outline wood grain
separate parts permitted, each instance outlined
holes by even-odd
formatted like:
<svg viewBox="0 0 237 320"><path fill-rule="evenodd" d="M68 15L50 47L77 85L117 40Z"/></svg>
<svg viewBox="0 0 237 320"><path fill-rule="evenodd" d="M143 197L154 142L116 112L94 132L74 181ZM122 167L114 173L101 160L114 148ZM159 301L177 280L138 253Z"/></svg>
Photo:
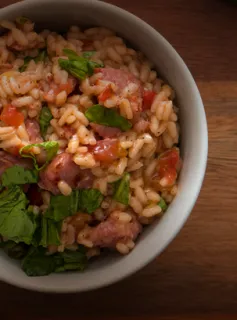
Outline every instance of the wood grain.
<svg viewBox="0 0 237 320"><path fill-rule="evenodd" d="M237 179L237 149L236 145L237 133L237 61L236 57L237 47L237 8L226 1L210 0L148 0L144 1L112 0L110 2L132 12L149 23L167 38L184 59L197 82L203 98L209 126L209 158L206 177L200 196L190 218L178 236L161 256L135 275L113 286L88 293L69 295L44 295L15 288L3 283L0 284L1 309L0 314L2 319L12 318L37 319L89 319L95 318L112 319L201 319L237 319L237 199L236 195ZM0 6L4 6L15 1L1 0Z"/></svg>

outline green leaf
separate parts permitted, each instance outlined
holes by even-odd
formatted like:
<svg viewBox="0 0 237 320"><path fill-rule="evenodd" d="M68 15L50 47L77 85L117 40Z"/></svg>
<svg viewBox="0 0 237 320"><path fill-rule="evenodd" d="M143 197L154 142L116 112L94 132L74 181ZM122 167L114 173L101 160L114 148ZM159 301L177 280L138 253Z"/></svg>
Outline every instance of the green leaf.
<svg viewBox="0 0 237 320"><path fill-rule="evenodd" d="M83 271L86 268L87 264L88 261L85 253L77 251L73 251L65 250L65 251L57 255L55 258L57 262L57 266L55 270L55 272L61 272L73 270Z"/></svg>
<svg viewBox="0 0 237 320"><path fill-rule="evenodd" d="M69 60L61 59L62 58L58 59L58 62L61 68L65 70L75 77L81 80L84 80L89 72L87 62L73 60Z"/></svg>
<svg viewBox="0 0 237 320"><path fill-rule="evenodd" d="M28 246L24 243L16 243L12 241L8 241L0 243L0 247L1 249L2 247L5 252L10 258L20 260L25 257L28 251L29 246Z"/></svg>
<svg viewBox="0 0 237 320"><path fill-rule="evenodd" d="M22 262L22 268L25 273L29 276L44 276L49 274L53 272L62 272L66 271L73 270L83 271L87 265L87 261L86 253L81 251L73 251L65 250L64 252L51 255L46 255L46 250L41 247L37 248L31 247L27 255Z"/></svg>
<svg viewBox="0 0 237 320"><path fill-rule="evenodd" d="M41 49L39 53L34 59L35 63L42 62L40 61L44 62L46 59L48 55L47 56L47 51L46 49L42 49L42 51Z"/></svg>
<svg viewBox="0 0 237 320"><path fill-rule="evenodd" d="M116 111L113 109L106 108L103 106L99 104L90 107L86 110L85 115L88 120L95 123L106 126L115 127L121 129L122 131L126 131L130 129L132 125L127 119L122 116Z"/></svg>
<svg viewBox="0 0 237 320"><path fill-rule="evenodd" d="M82 56L80 56L75 52L72 50L68 49L64 49L63 51L66 56L67 56L69 60L62 59L62 58L58 59L58 62L61 68L64 69L72 75L77 78L81 80L85 79L87 75L92 75L94 71L94 68L99 67L102 65L92 61L91 61Z"/></svg>
<svg viewBox="0 0 237 320"><path fill-rule="evenodd" d="M99 190L97 189L80 189L80 197L78 210L84 211L90 214L94 212L96 209L100 207L101 203L103 200L103 196Z"/></svg>
<svg viewBox="0 0 237 320"><path fill-rule="evenodd" d="M26 56L24 59L24 63L19 69L20 72L24 72L26 69L29 63L33 58L29 56Z"/></svg>
<svg viewBox="0 0 237 320"><path fill-rule="evenodd" d="M5 170L3 174L2 175L2 185L6 187L7 186L9 186L13 184L18 185L32 183L37 183L38 181L38 172L35 170L29 170L17 165L15 165Z"/></svg>
<svg viewBox="0 0 237 320"><path fill-rule="evenodd" d="M47 50L45 49L41 49L43 50L40 50L38 55L34 58L30 56L26 56L24 59L24 63L19 69L20 72L24 72L26 69L30 61L33 60L37 63L41 61L45 61L45 60L47 56Z"/></svg>
<svg viewBox="0 0 237 320"><path fill-rule="evenodd" d="M76 60L79 56L76 52L70 49L66 49L68 48L64 49L63 48L63 52L69 59L70 60Z"/></svg>
<svg viewBox="0 0 237 320"><path fill-rule="evenodd" d="M51 255L46 255L46 250L42 248L37 248L31 247L26 257L23 259L22 264L22 268L25 273L29 276L44 276L54 272L54 271L56 267L56 262L53 256Z"/></svg>
<svg viewBox="0 0 237 320"><path fill-rule="evenodd" d="M5 237L16 242L24 242L30 245L36 228L36 223L34 217L26 210L27 200L25 194L19 186L13 185L7 189L3 191L0 195L0 234Z"/></svg>
<svg viewBox="0 0 237 320"><path fill-rule="evenodd" d="M55 221L60 221L69 216L73 215L79 211L83 211L89 213L89 214L93 212L98 208L99 208L101 203L103 199L103 196L99 190L95 189L81 189L79 190L75 190L68 196L61 195L51 196L50 206L46 212L45 212L44 216Z"/></svg>
<svg viewBox="0 0 237 320"><path fill-rule="evenodd" d="M33 159L34 165L36 170L38 171L43 169L56 155L58 151L59 147L59 146L58 142L54 141L49 141L47 142L39 143L35 144L32 144L22 147L19 152L20 155L25 158L29 158ZM38 147L43 149L46 153L46 160L44 165L40 167L38 165L36 159L35 154L31 152L32 147Z"/></svg>
<svg viewBox="0 0 237 320"><path fill-rule="evenodd" d="M55 221L60 221L67 217L72 215L76 213L78 211L79 203L79 190L75 190L77 191L74 191L68 196L61 195L51 196L50 205L48 209L45 213L44 216L48 218L52 219Z"/></svg>
<svg viewBox="0 0 237 320"><path fill-rule="evenodd" d="M39 118L40 129L41 131L41 135L44 137L47 131L48 127L50 124L51 119L53 118L52 114L50 110L47 106L44 106L41 110Z"/></svg>
<svg viewBox="0 0 237 320"><path fill-rule="evenodd" d="M162 210L162 211L166 211L168 207L168 206L163 198L161 196L161 198L158 204Z"/></svg>
<svg viewBox="0 0 237 320"><path fill-rule="evenodd" d="M130 182L130 177L129 173L125 173L122 179L119 180L114 182L113 184L114 190L113 198L117 201L125 205L128 205L129 201Z"/></svg>
<svg viewBox="0 0 237 320"><path fill-rule="evenodd" d="M50 245L59 245L61 244L60 239L57 222L56 224L53 220L48 219L44 216L42 217L41 226L42 229L41 234L41 238L40 245L44 246L42 247L47 247Z"/></svg>
<svg viewBox="0 0 237 320"><path fill-rule="evenodd" d="M86 59L88 59L92 57L96 52L97 51L84 51L82 54L82 56Z"/></svg>

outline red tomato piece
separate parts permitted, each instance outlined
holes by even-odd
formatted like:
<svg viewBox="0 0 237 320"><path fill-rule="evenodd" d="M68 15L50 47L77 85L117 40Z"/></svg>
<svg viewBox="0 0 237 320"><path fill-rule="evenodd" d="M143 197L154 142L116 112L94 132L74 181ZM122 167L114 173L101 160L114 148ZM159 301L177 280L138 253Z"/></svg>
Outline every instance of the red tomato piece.
<svg viewBox="0 0 237 320"><path fill-rule="evenodd" d="M148 90L144 90L143 95L143 102L142 109L145 110L149 110L151 106L156 95L157 94L153 91Z"/></svg>
<svg viewBox="0 0 237 320"><path fill-rule="evenodd" d="M10 126L14 126L17 127L21 125L24 121L24 116L21 112L17 111L16 107L15 107L10 104L9 104L4 107L2 112L0 118L4 123Z"/></svg>
<svg viewBox="0 0 237 320"><path fill-rule="evenodd" d="M67 96L68 95L74 90L76 83L74 79L68 79L68 82L65 84L61 84L58 89L57 89L55 93L57 94L61 92L61 91L65 91L67 92Z"/></svg>
<svg viewBox="0 0 237 320"><path fill-rule="evenodd" d="M166 179L169 186L170 186L174 184L177 177L177 172L180 161L179 152L180 151L176 148L172 148L161 155L158 160L158 171L159 179L165 178Z"/></svg>
<svg viewBox="0 0 237 320"><path fill-rule="evenodd" d="M120 150L119 143L117 139L103 139L105 140L101 140L97 141L96 145L92 147L89 147L89 149L93 154L96 161L99 161L109 163L113 162L114 160L118 159Z"/></svg>
<svg viewBox="0 0 237 320"><path fill-rule="evenodd" d="M105 101L112 96L113 92L112 87L111 89L111 85L108 85L100 94L98 97L99 102L103 102Z"/></svg>

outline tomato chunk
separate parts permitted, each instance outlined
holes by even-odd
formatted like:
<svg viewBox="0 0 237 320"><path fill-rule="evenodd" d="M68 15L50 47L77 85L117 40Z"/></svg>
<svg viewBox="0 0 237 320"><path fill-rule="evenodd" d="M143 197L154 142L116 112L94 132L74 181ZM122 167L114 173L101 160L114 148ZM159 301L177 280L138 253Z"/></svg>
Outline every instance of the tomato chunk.
<svg viewBox="0 0 237 320"><path fill-rule="evenodd" d="M143 102L142 109L145 110L149 110L151 106L156 95L156 92L149 90L144 90L143 95Z"/></svg>
<svg viewBox="0 0 237 320"><path fill-rule="evenodd" d="M16 107L15 107L10 104L9 104L5 106L1 114L0 119L6 124L10 126L15 126L17 127L21 125L24 121L24 116L21 112L17 111Z"/></svg>
<svg viewBox="0 0 237 320"><path fill-rule="evenodd" d="M89 149L93 154L96 161L107 162L105 163L110 163L119 158L120 154L120 148L119 143L117 139L103 139L105 140L101 140L97 141L96 145L92 147L89 147Z"/></svg>
<svg viewBox="0 0 237 320"><path fill-rule="evenodd" d="M62 91L66 91L67 95L68 95L74 90L76 83L77 82L73 79L71 79L69 78L67 83L63 84L61 84L57 90L54 92L57 94L61 92Z"/></svg>
<svg viewBox="0 0 237 320"><path fill-rule="evenodd" d="M105 101L112 96L113 92L112 87L111 89L111 85L108 85L100 94L98 97L99 102L103 102Z"/></svg>
<svg viewBox="0 0 237 320"><path fill-rule="evenodd" d="M159 179L161 179L165 178L167 186L172 186L175 182L177 175L178 167L180 162L179 151L177 148L172 148L161 155L158 160L158 175Z"/></svg>

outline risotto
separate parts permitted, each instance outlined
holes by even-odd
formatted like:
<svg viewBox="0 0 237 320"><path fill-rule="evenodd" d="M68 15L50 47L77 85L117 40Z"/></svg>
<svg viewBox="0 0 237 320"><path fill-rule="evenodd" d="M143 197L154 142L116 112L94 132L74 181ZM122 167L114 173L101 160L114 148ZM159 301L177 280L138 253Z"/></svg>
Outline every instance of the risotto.
<svg viewBox="0 0 237 320"><path fill-rule="evenodd" d="M150 61L141 53L127 46L125 41L113 32L103 27L84 29L73 26L63 35L47 30L38 33L34 31L34 23L23 16L13 21L1 21L2 35L0 39L0 240L0 246L13 258L20 259L22 268L28 276L40 276L55 272L74 270L84 270L89 260L107 250L127 254L135 247L135 242L145 226L152 223L162 216L177 193L177 180L181 165L178 145L179 141L178 109L174 103L175 94L171 87L159 78Z"/></svg>

